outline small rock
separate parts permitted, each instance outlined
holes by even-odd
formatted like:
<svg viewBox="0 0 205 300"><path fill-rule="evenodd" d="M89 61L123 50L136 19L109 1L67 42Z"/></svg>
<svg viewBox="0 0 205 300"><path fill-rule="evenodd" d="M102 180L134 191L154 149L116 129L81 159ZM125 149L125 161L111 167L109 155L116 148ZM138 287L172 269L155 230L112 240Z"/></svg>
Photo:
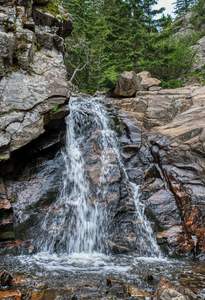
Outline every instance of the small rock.
<svg viewBox="0 0 205 300"><path fill-rule="evenodd" d="M190 289L185 288L181 286L176 286L169 281L169 280L165 278L161 278L158 288L154 296L154 300L188 300L197 299L197 295L193 293Z"/></svg>
<svg viewBox="0 0 205 300"><path fill-rule="evenodd" d="M162 89L160 86L153 86L148 89L151 91L158 91Z"/></svg>
<svg viewBox="0 0 205 300"><path fill-rule="evenodd" d="M147 90L151 88L151 87L155 87L155 91L157 86L158 87L160 85L161 81L156 78L153 78L150 73L151 72L144 71L137 74L138 79L139 77L140 83L140 90Z"/></svg>
<svg viewBox="0 0 205 300"><path fill-rule="evenodd" d="M159 299L162 300L187 300L185 296L184 296L180 293L173 289L169 288L164 290L163 290L161 294Z"/></svg>
<svg viewBox="0 0 205 300"><path fill-rule="evenodd" d="M132 286L131 285L127 287L127 291L129 296L132 297L139 299L147 299L148 296L148 299L151 295L151 294L143 290L136 288L138 287Z"/></svg>
<svg viewBox="0 0 205 300"><path fill-rule="evenodd" d="M4 291L0 291L0 299L3 300L21 300L22 298L21 292L18 290L12 291L14 290L6 290Z"/></svg>

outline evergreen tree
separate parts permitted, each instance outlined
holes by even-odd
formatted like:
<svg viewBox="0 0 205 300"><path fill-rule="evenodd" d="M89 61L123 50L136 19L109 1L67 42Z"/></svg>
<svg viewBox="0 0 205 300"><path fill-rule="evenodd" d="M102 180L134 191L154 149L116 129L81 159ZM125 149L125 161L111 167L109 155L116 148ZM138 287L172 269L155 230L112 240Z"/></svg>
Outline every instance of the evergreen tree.
<svg viewBox="0 0 205 300"><path fill-rule="evenodd" d="M141 37L140 41L140 46L137 50L136 57L135 71L141 71L141 70L146 68L145 66L148 64L150 59L155 56L153 49L155 43L158 38L160 29L164 21L163 21L166 17L162 14L165 9L164 8L156 9L155 7L158 1L154 0L140 0L140 6L142 11L142 15L141 16L142 19L141 23L143 24Z"/></svg>
<svg viewBox="0 0 205 300"><path fill-rule="evenodd" d="M112 88L116 81L119 74L125 70L133 70L137 72L143 70L147 70L166 81L172 80L183 75L189 68L193 59L193 54L187 45L187 41L177 41L171 38L173 34L172 27L172 19L162 14L164 9L156 9L157 0L64 0L64 4L73 19L74 27L72 34L66 41L66 52L65 59L70 77L73 83L77 85L82 91L89 92L94 92L99 89Z"/></svg>
<svg viewBox="0 0 205 300"><path fill-rule="evenodd" d="M204 35L205 15L205 1L203 0L198 0L196 3L196 4L193 9L192 18L192 23L194 26L195 30L200 32L200 34Z"/></svg>
<svg viewBox="0 0 205 300"><path fill-rule="evenodd" d="M106 67L104 75L102 79L102 84L105 85L111 86L113 81L115 82L119 73L125 70L132 70L133 66L134 44L135 35L133 31L138 32L138 24L134 24L132 21L133 18L132 15L133 12L128 1L118 0L104 0L104 8L103 12L105 16L107 24L108 24L109 32L106 43L106 54L107 58Z"/></svg>
<svg viewBox="0 0 205 300"><path fill-rule="evenodd" d="M105 87L111 87L111 84L115 82L119 73L125 70L132 70L134 62L138 58L135 58L136 53L136 49L140 44L140 35L142 24L142 11L139 5L140 0L103 0L105 1L89 0L85 1L81 0L64 0L65 6L73 17L74 23L74 30L71 37L67 41L67 50L66 61L71 77L75 70L84 70L81 72L77 72L73 83L80 84L80 89L91 91ZM87 62L83 69L83 61Z"/></svg>
<svg viewBox="0 0 205 300"><path fill-rule="evenodd" d="M194 5L196 1L194 0L178 0L174 3L175 7L175 11L174 11L176 15L182 15L186 13L187 13L190 8L190 7Z"/></svg>
<svg viewBox="0 0 205 300"><path fill-rule="evenodd" d="M155 9L156 4L157 6L158 0L141 0L140 3L141 1L140 5L143 13L142 15L143 21L149 32L154 31L156 31L157 26L159 26L160 20L162 18L157 18L157 16L162 14L164 12L165 8Z"/></svg>
<svg viewBox="0 0 205 300"><path fill-rule="evenodd" d="M74 24L74 29L71 36L66 40L66 62L70 76L75 84L79 86L83 90L90 92L94 91L99 88L99 82L101 77L101 73L105 57L105 52L106 40L108 32L108 28L104 16L101 12L103 7L103 1L95 0L65 0L64 5L72 16ZM73 78L74 73L76 76Z"/></svg>

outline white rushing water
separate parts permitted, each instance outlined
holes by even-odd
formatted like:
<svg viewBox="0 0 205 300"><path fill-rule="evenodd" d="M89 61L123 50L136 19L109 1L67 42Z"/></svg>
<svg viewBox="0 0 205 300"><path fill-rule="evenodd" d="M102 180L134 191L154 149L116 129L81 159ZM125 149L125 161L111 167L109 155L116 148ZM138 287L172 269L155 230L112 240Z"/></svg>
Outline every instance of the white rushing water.
<svg viewBox="0 0 205 300"><path fill-rule="evenodd" d="M144 207L139 199L139 187L133 183L130 182L121 158L118 143L117 134L111 129L109 116L100 98L72 98L69 105L70 113L67 120L66 146L63 155L65 166L65 170L62 177L63 183L59 197L51 206L45 217L42 227L42 233L36 243L38 247L39 251L46 251L50 253L65 253L69 254L78 253L108 253L108 248L106 243L108 231L108 213L104 204L109 184L109 180L113 166L109 162L114 156L115 161L124 177L125 182L130 195L135 205L136 213L136 232L138 236L138 247L143 250L138 252L145 254L145 256L160 257L160 251L155 239L150 225L144 214ZM93 177L97 177L98 183L95 187L97 190L97 200L93 199L92 186L87 174L87 158L90 154L90 149L96 148L96 159L99 164L99 172ZM92 139L92 134L94 137L94 143Z"/></svg>

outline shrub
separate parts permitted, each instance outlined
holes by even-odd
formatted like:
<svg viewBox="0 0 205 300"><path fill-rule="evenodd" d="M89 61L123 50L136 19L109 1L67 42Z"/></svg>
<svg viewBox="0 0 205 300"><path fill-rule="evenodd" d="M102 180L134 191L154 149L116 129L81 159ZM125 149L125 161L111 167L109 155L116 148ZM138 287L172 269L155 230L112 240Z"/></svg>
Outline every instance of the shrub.
<svg viewBox="0 0 205 300"><path fill-rule="evenodd" d="M178 39L172 37L168 38L159 40L153 44L150 54L141 59L140 65L143 70L147 70L157 77L162 79L165 82L169 82L169 85L175 85L178 78L182 78L188 73L189 73L193 65L195 58L195 51L191 47L193 42L193 38L191 37L182 38ZM175 79L175 84L173 83Z"/></svg>

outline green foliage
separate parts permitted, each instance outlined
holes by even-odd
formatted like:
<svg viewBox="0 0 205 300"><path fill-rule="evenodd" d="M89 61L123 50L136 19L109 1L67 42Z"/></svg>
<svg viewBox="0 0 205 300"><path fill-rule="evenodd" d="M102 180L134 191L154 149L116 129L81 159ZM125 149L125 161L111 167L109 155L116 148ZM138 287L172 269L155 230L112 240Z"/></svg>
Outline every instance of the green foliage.
<svg viewBox="0 0 205 300"><path fill-rule="evenodd" d="M66 44L66 62L70 76L70 78L75 71L77 73L72 82L79 86L82 91L94 92L96 89L100 89L100 83L107 59L105 54L106 40L107 36L109 33L109 29L104 16L101 12L102 10L102 4L98 1L71 0L69 1L65 1L65 6L73 17L74 23L74 30L70 38L67 39Z"/></svg>
<svg viewBox="0 0 205 300"><path fill-rule="evenodd" d="M42 10L46 12L48 12L54 15L55 16L60 15L59 9L59 5L63 4L62 3L62 0L52 0L51 2L50 0L46 6L42 6Z"/></svg>
<svg viewBox="0 0 205 300"><path fill-rule="evenodd" d="M185 38L178 39L173 37L176 29L176 22L173 22L170 16L162 15L163 9L155 10L156 0L64 0L64 5L72 17L74 25L74 29L72 35L66 40L66 52L65 59L69 75L73 83L77 85L82 91L92 93L98 90L110 89L114 86L119 74L125 70L133 70L137 72L144 70L148 70L155 76L161 79L163 87L178 87L184 82L184 78L190 74L192 65L195 58L195 53L191 47L199 38L199 34L197 33ZM186 5L186 10L193 4L193 0L187 0ZM178 8L182 4L182 0L177 1ZM200 9L197 5L194 10ZM202 0L199 0L199 6Z"/></svg>
<svg viewBox="0 0 205 300"><path fill-rule="evenodd" d="M176 86L182 83L180 79L184 78L191 69L195 59L195 51L191 47L198 39L198 34L194 34L183 38L178 38L174 37L173 32L172 20L165 18L163 22L164 26L162 31L149 34L149 36L145 40L144 48L142 50L143 55L139 58L139 68L141 69L150 71L153 75L163 80L165 86L166 81L169 86L177 87Z"/></svg>
<svg viewBox="0 0 205 300"><path fill-rule="evenodd" d="M196 1L194 0L176 0L175 4L174 2L175 6L175 13L178 15L182 15L187 13L191 7L192 6L194 5Z"/></svg>
<svg viewBox="0 0 205 300"><path fill-rule="evenodd" d="M203 67L199 70L197 70L190 72L187 76L187 80L189 80L191 82L196 82L202 84L200 85L205 85L205 66Z"/></svg>
<svg viewBox="0 0 205 300"><path fill-rule="evenodd" d="M175 79L173 79L166 81L162 81L161 83L161 87L163 88L167 88L169 89L182 87L184 82L182 80L178 79L179 80Z"/></svg>
<svg viewBox="0 0 205 300"><path fill-rule="evenodd" d="M202 36L205 30L205 4L204 0L198 0L196 4L193 8L192 19L192 24L193 24L196 31L201 31Z"/></svg>
<svg viewBox="0 0 205 300"><path fill-rule="evenodd" d="M74 30L71 37L67 39L66 46L66 62L69 74L72 79L74 84L78 85L82 91L93 92L99 89L112 88L119 74L125 70L131 70L139 68L138 63L141 56L147 54L142 52L144 51L144 45L149 37L148 33L157 32L161 20L156 17L163 9L158 10L152 9L158 0L88 0L64 0L64 5L72 16L74 24Z"/></svg>
<svg viewBox="0 0 205 300"><path fill-rule="evenodd" d="M100 82L100 86L110 88L108 89L112 89L116 83L118 76L119 75L117 71L116 72L116 67L112 65L113 66L108 67L104 72L104 75Z"/></svg>
<svg viewBox="0 0 205 300"><path fill-rule="evenodd" d="M57 104L52 108L52 113L56 113L60 111L60 106L61 105Z"/></svg>

